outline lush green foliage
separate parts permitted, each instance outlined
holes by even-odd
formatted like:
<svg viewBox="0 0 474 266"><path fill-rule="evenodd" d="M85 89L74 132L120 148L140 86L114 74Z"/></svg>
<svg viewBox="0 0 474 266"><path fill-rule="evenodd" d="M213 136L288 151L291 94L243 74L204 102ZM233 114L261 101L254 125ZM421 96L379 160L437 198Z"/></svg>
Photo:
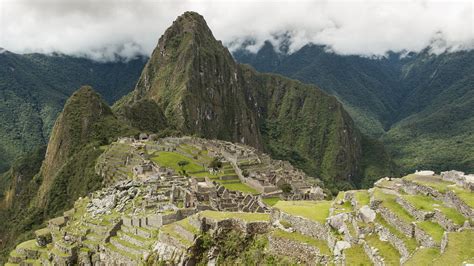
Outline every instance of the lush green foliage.
<svg viewBox="0 0 474 266"><path fill-rule="evenodd" d="M88 84L96 87L98 91L109 103L113 103L132 89L144 64L144 58L140 58L126 62L118 62L102 63L87 59L61 55L27 54L23 55L7 52L0 54L0 172L4 172L15 158L31 151L40 146L46 145L52 127L67 98L80 86Z"/></svg>
<svg viewBox="0 0 474 266"><path fill-rule="evenodd" d="M37 228L47 218L58 214L71 207L77 198L97 189L102 185L100 176L96 174L94 168L97 157L103 152L101 145L107 144L118 136L138 134L137 132L117 120L108 106L91 87L83 87L72 95L66 104L53 129L45 158L42 153L31 156L31 161L22 161L21 165L31 164L32 170L24 173L37 173L34 177L25 176L26 183L16 189L14 197L9 202L20 202L22 205L11 205L8 209L0 210L0 215L7 217L4 228L0 232L8 248L18 241L23 240L22 235L30 235L32 230ZM16 182L14 177L10 186L15 186ZM38 172L40 163L42 158L41 170ZM15 167L10 172L15 173ZM29 169L22 167L18 169Z"/></svg>
<svg viewBox="0 0 474 266"><path fill-rule="evenodd" d="M311 175L322 180L334 190L354 187L354 179L358 174L358 167L361 162L361 138L351 119L337 99L328 95L317 88L276 75L262 74L247 66L236 64L228 51L221 42L217 41L201 16L192 12L186 12L164 33L143 72L134 91L114 106L114 110L125 120L143 130L149 130L147 121L151 113L163 113L168 127L183 134L241 142L267 152L278 159L288 160ZM145 101L156 103L153 110L141 111L136 115L129 111Z"/></svg>
<svg viewBox="0 0 474 266"><path fill-rule="evenodd" d="M259 71L279 73L309 83L316 84L324 90L338 98L364 134L381 138L391 156L400 167L403 174L419 169L430 169L438 171L456 169L468 172L474 172L474 93L474 51L464 51L431 55L428 49L417 54L411 53L403 57L398 54L390 54L385 58L368 58L356 56L343 56L326 51L323 46L308 45L291 54L276 53L269 41L258 53L253 54L244 49L234 51L234 57L240 62L251 64ZM376 176L380 177L384 166L393 169L384 161L377 164L363 167L361 184L365 187L370 185ZM374 152L374 142L364 141L370 147L363 146L364 160L372 162L375 157L385 158L380 149Z"/></svg>

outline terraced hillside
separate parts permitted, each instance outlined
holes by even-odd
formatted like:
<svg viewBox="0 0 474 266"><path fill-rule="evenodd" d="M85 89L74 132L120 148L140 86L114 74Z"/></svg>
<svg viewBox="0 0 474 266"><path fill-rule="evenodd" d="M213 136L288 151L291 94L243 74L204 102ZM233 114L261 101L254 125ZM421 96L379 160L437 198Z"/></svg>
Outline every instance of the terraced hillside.
<svg viewBox="0 0 474 266"><path fill-rule="evenodd" d="M473 176L453 171L435 175L431 172L420 172L398 179L385 178L378 181L373 189L340 192L334 200L324 200L319 187L306 183L307 176L294 177L298 172L286 162L274 160L250 147L226 142L187 137L157 139L142 133L139 140L125 138L102 148L106 151L101 155L96 166L96 171L103 176L106 187L78 200L73 208L62 215L49 221L46 227L35 232L36 238L20 244L10 254L8 265L58 265L75 264L134 265L159 263L176 264L279 264L396 265L460 265L474 262L474 250L468 243L474 236Z"/></svg>

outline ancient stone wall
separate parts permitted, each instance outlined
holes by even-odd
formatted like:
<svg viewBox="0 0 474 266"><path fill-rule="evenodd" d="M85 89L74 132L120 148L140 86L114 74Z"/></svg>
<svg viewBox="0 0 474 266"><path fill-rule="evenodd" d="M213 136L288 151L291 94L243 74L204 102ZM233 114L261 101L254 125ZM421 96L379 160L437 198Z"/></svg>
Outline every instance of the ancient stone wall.
<svg viewBox="0 0 474 266"><path fill-rule="evenodd" d="M375 250L370 247L364 240L363 244L363 248L365 252L371 261L375 266L384 266L383 260L382 260L378 254L378 251Z"/></svg>
<svg viewBox="0 0 474 266"><path fill-rule="evenodd" d="M391 245L397 249L401 256L401 261L402 263L408 259L410 255L410 254L406 246L403 241L396 236L390 232L390 230L385 227L381 225L377 225L375 230L378 234L382 240L386 240L391 243Z"/></svg>
<svg viewBox="0 0 474 266"><path fill-rule="evenodd" d="M284 220L289 222L295 230L304 235L319 239L328 241L329 235L329 228L323 224L298 216L294 216L278 210L272 210L271 217L273 221L280 220ZM333 247L333 245L328 244L329 247Z"/></svg>
<svg viewBox="0 0 474 266"><path fill-rule="evenodd" d="M413 224L402 221L399 217L388 209L384 207L380 206L377 210L387 222L388 222L398 230L403 233L409 237L413 237L414 233L414 226Z"/></svg>
<svg viewBox="0 0 474 266"><path fill-rule="evenodd" d="M416 226L414 228L414 236L415 238L422 246L427 247L439 247L440 245L440 244L433 240L433 238L424 231Z"/></svg>
<svg viewBox="0 0 474 266"><path fill-rule="evenodd" d="M280 256L286 256L294 258L300 263L308 265L313 265L328 264L329 260L328 256L321 255L320 250L315 247L305 243L298 242L283 238L269 236L269 246L270 252L277 254Z"/></svg>
<svg viewBox="0 0 474 266"><path fill-rule="evenodd" d="M432 212L424 211L416 208L411 204L407 201L401 197L397 197L396 200L396 202L402 206L407 212L417 220L419 221L423 221L433 217L434 213Z"/></svg>

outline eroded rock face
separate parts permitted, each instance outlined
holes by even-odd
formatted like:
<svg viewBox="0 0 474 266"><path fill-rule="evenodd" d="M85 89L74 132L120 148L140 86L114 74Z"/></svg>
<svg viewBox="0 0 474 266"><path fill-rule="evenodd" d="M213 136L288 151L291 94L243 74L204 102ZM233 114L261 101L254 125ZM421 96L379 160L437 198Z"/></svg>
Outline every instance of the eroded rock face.
<svg viewBox="0 0 474 266"><path fill-rule="evenodd" d="M376 216L376 215L375 211L370 208L369 206L365 205L359 209L359 217L366 223L372 222L375 220Z"/></svg>

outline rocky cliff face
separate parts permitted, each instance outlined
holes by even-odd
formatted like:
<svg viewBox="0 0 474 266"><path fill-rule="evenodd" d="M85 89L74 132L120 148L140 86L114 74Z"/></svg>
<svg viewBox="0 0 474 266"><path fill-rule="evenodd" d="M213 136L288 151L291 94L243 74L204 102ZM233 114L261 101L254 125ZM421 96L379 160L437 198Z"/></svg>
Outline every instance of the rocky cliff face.
<svg viewBox="0 0 474 266"><path fill-rule="evenodd" d="M339 102L333 97L327 95L317 88L275 75L260 74L248 67L235 63L230 53L221 43L215 39L202 16L192 12L187 12L176 20L160 39L136 86L135 90L116 106L117 112L132 124L142 129L150 129L149 125L136 123L126 111L146 101L153 101L164 115L169 126L185 134L193 134L208 138L215 138L244 143L269 152L278 157L287 159L316 176L331 182L335 179L350 182L351 177L356 175L360 153L360 137L351 120ZM143 112L137 117L150 122L153 112Z"/></svg>

